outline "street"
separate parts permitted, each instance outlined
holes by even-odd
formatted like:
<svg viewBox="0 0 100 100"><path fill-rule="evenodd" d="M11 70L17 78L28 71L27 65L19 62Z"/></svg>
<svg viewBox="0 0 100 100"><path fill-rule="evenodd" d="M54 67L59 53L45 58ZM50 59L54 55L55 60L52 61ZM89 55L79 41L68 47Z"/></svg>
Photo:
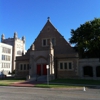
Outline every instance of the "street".
<svg viewBox="0 0 100 100"><path fill-rule="evenodd" d="M100 89L86 88L86 91L80 90L70 90L54 89L43 88L27 87L12 87L0 86L0 100L100 100Z"/></svg>

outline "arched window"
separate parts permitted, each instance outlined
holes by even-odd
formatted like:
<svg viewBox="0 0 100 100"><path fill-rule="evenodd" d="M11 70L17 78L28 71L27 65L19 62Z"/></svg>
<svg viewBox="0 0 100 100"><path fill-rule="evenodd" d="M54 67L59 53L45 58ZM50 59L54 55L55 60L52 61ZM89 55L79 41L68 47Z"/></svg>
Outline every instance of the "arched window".
<svg viewBox="0 0 100 100"><path fill-rule="evenodd" d="M93 68L90 66L84 66L83 69L84 77L93 77Z"/></svg>

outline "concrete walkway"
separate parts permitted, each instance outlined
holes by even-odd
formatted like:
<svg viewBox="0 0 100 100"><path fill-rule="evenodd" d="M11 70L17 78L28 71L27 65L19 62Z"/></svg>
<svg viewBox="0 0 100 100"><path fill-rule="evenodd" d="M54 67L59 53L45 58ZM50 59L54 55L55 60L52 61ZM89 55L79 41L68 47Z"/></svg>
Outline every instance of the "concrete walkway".
<svg viewBox="0 0 100 100"><path fill-rule="evenodd" d="M42 84L47 82L42 82L34 81L28 82L30 81L26 81L24 82L17 82L10 85L10 86L21 87L33 87L37 84ZM100 85L94 85L80 84L74 84L60 83L56 83L50 82L50 84L62 84L75 86L79 86L91 88L96 88L100 89ZM74 89L78 89L77 88L74 88ZM80 89L82 88L78 88L79 89ZM72 88L71 87L71 89L72 89Z"/></svg>
<svg viewBox="0 0 100 100"><path fill-rule="evenodd" d="M30 81L26 81L24 82L18 82L11 84L11 86L22 87L33 87L37 84L41 84L46 82L40 82L34 81L28 82Z"/></svg>

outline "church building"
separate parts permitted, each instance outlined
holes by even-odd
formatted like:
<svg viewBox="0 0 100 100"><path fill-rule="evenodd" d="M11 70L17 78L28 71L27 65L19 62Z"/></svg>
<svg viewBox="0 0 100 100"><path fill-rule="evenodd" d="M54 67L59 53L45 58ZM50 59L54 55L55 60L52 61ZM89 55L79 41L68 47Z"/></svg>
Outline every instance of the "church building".
<svg viewBox="0 0 100 100"><path fill-rule="evenodd" d="M33 43L28 50L26 54L22 56L16 57L16 77L25 77L29 75L31 79L40 79L40 80L44 78L45 79L47 75L47 71L49 74L49 80L51 80L57 78L78 78L79 76L78 61L79 59L78 54L58 31L53 25L50 21L50 18L48 18L48 19L42 30L41 30L39 34ZM49 69L47 69L47 66L49 66Z"/></svg>

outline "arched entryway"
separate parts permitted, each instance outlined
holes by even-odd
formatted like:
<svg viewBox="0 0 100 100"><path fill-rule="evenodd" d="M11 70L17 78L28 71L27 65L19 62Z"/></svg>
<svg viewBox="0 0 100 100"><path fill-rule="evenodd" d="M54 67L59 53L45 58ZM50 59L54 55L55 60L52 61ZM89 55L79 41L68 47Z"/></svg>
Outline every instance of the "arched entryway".
<svg viewBox="0 0 100 100"><path fill-rule="evenodd" d="M40 56L36 58L36 67L37 71L36 74L40 76L43 75L47 75L47 71L46 67L47 63L47 59L43 56Z"/></svg>
<svg viewBox="0 0 100 100"><path fill-rule="evenodd" d="M93 77L93 68L90 66L84 66L83 69L83 73L84 77Z"/></svg>
<svg viewBox="0 0 100 100"><path fill-rule="evenodd" d="M96 77L100 77L100 66L97 66L96 69Z"/></svg>
<svg viewBox="0 0 100 100"><path fill-rule="evenodd" d="M47 71L46 66L48 64L37 64L37 75L47 75Z"/></svg>

